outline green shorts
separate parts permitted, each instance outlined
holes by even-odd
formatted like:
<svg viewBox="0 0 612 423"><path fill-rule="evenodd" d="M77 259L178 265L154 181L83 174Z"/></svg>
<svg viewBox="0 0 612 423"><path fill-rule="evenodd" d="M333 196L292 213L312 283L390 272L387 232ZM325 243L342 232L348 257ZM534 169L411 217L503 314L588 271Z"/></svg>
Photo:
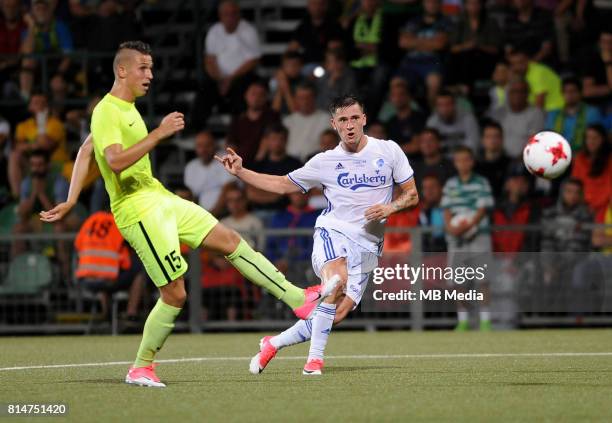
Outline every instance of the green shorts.
<svg viewBox="0 0 612 423"><path fill-rule="evenodd" d="M186 273L188 266L180 252L180 244L184 243L193 249L199 247L204 239L219 221L215 217L195 203L187 201L173 194L160 195L157 207L149 212L138 223L119 229L124 238L134 249L143 263L147 273L157 287L161 287L178 278Z"/></svg>

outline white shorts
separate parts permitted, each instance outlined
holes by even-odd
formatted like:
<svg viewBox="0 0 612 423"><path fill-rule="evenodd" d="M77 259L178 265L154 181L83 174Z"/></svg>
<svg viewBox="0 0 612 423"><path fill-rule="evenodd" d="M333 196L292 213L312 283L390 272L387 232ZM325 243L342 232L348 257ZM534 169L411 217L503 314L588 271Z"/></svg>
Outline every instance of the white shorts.
<svg viewBox="0 0 612 423"><path fill-rule="evenodd" d="M320 279L324 264L342 257L346 258L348 278L347 284L344 288L344 293L355 302L355 305L359 304L367 286L371 273L378 265L378 256L356 243L339 232L323 228L316 228L314 235L314 240L312 256L312 262L313 270Z"/></svg>

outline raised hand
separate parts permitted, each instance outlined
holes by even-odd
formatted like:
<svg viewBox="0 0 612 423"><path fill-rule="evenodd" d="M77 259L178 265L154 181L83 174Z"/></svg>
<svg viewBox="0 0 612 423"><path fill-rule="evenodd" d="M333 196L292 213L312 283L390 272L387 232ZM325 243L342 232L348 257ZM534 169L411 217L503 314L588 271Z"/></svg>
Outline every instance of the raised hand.
<svg viewBox="0 0 612 423"><path fill-rule="evenodd" d="M216 160L220 162L229 173L237 177L238 172L243 169L242 164L242 159L232 148L228 147L226 149L227 153L221 157L217 155L214 156Z"/></svg>
<svg viewBox="0 0 612 423"><path fill-rule="evenodd" d="M185 125L184 119L184 115L179 112L172 112L164 117L161 122L157 129L159 130L162 137L164 138L169 137L180 131L184 129Z"/></svg>

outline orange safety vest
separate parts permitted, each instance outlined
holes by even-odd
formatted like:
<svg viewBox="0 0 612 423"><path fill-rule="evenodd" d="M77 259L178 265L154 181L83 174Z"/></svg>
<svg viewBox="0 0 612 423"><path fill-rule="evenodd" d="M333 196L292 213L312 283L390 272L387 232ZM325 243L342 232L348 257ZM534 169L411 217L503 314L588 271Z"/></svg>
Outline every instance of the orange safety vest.
<svg viewBox="0 0 612 423"><path fill-rule="evenodd" d="M130 254L118 229L111 213L101 211L93 214L84 222L77 236L75 243L79 258L76 273L76 278L90 278L116 280L120 269L129 269L131 265Z"/></svg>

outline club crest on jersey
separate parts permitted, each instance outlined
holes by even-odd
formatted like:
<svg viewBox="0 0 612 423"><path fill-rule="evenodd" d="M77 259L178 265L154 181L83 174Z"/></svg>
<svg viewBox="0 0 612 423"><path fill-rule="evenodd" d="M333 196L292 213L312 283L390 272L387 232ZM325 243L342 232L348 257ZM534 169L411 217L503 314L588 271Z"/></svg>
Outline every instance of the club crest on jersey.
<svg viewBox="0 0 612 423"><path fill-rule="evenodd" d="M360 188L370 187L374 187L383 186L386 182L386 176L384 175L369 176L364 173L360 175L356 174L351 175L350 173L342 173L338 175L337 181L339 186L350 189L354 191Z"/></svg>

